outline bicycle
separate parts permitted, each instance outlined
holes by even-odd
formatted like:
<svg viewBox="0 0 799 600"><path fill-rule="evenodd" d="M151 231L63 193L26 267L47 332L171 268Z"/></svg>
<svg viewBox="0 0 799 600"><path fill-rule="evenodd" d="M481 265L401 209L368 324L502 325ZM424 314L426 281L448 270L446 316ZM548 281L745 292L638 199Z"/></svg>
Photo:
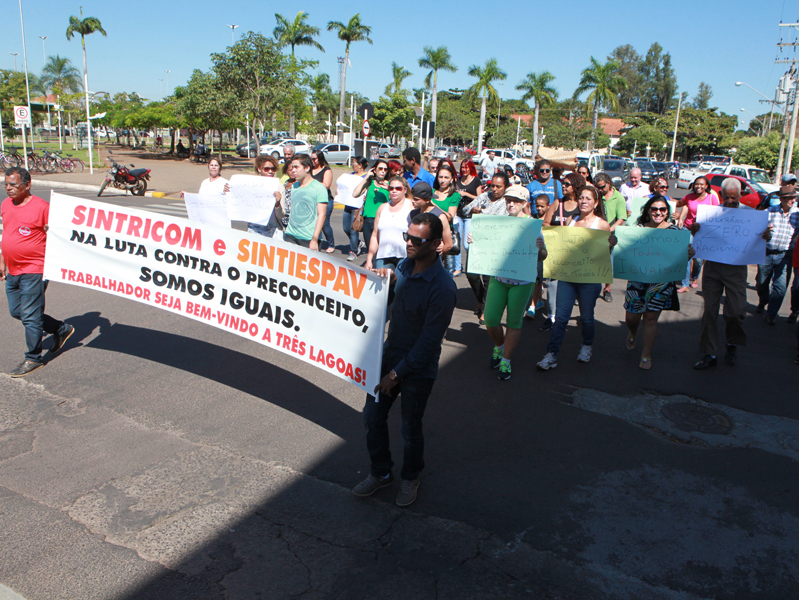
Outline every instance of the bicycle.
<svg viewBox="0 0 799 600"><path fill-rule="evenodd" d="M13 154L5 152L0 151L0 168L5 169L18 166L17 157Z"/></svg>

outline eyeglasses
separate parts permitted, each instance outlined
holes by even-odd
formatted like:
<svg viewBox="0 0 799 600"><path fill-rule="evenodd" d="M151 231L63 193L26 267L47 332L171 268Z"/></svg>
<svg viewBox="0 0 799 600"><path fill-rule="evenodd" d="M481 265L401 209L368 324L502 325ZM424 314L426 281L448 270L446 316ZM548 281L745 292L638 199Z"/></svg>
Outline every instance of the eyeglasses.
<svg viewBox="0 0 799 600"><path fill-rule="evenodd" d="M261 171L272 172L276 172L276 168L272 166L268 167L263 167L260 169Z"/></svg>
<svg viewBox="0 0 799 600"><path fill-rule="evenodd" d="M389 186L388 190L389 189L391 191L403 191L405 187L401 186Z"/></svg>
<svg viewBox="0 0 799 600"><path fill-rule="evenodd" d="M568 181L564 181L563 183L562 181L562 186L567 187L565 186L572 187L572 184L569 182Z"/></svg>
<svg viewBox="0 0 799 600"><path fill-rule="evenodd" d="M659 185L661 186L656 186L656 189L668 189L668 186L666 185Z"/></svg>
<svg viewBox="0 0 799 600"><path fill-rule="evenodd" d="M414 247L418 247L427 242L432 241L429 239L424 239L417 236L410 235L406 232L403 232L403 238L405 242L410 241Z"/></svg>
<svg viewBox="0 0 799 600"><path fill-rule="evenodd" d="M650 211L653 212L657 212L668 213L669 209L668 207L650 207Z"/></svg>
<svg viewBox="0 0 799 600"><path fill-rule="evenodd" d="M550 173L551 171L551 169L539 169L538 173Z"/></svg>
<svg viewBox="0 0 799 600"><path fill-rule="evenodd" d="M603 191L603 193L606 189L606 186L604 185L596 184L596 186L595 186L599 191Z"/></svg>
<svg viewBox="0 0 799 600"><path fill-rule="evenodd" d="M385 171L388 169L385 167L377 167L376 170L379 171Z"/></svg>

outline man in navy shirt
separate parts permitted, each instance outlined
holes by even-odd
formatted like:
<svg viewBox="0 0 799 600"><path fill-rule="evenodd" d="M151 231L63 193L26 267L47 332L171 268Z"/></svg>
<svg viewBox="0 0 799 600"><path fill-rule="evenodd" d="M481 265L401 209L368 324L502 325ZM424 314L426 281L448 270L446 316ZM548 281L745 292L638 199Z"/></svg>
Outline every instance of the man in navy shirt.
<svg viewBox="0 0 799 600"><path fill-rule="evenodd" d="M541 159L536 164L535 171L536 179L527 185L526 187L530 194L530 198L533 199L542 193L547 194L550 200L550 205L555 199L559 199L563 196L561 184L552 177L552 170L551 163L545 159Z"/></svg>
<svg viewBox="0 0 799 600"><path fill-rule="evenodd" d="M391 322L383 353L382 378L374 391L375 395L367 395L363 418L367 429L367 446L371 461L370 474L352 490L356 496L369 496L394 481L387 423L389 411L397 396L401 395L402 434L404 441L404 454L400 491L395 502L400 506L410 505L416 499L420 473L424 466L423 454L424 446L422 419L428 399L437 375L443 337L451 321L457 297L456 285L442 264L438 251L443 235L443 225L440 219L429 212L414 216L408 230L403 236L406 241L407 258L397 266L396 272L385 269L376 272L396 280Z"/></svg>
<svg viewBox="0 0 799 600"><path fill-rule="evenodd" d="M414 147L409 147L404 150L402 154L405 170L404 176L412 190L415 184L421 181L433 186L435 182L435 177L421 166L421 155L419 150Z"/></svg>

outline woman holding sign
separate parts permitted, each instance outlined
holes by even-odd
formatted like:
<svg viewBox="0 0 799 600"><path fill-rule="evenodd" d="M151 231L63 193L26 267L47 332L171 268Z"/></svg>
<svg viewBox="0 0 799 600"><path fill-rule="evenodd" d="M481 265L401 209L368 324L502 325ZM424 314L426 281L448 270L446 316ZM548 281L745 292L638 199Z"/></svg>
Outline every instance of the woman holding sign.
<svg viewBox="0 0 799 600"><path fill-rule="evenodd" d="M536 366L541 370L550 370L557 367L557 358L574 305L576 298L578 302L581 316L583 342L577 358L578 362L588 363L591 359L595 331L594 308L602 288L602 283L576 283L560 280L558 284L556 314L546 355ZM595 187L584 187L580 194L578 200L579 215L569 220L567 226L588 228L594 230L611 231L604 217L603 204ZM609 252L616 243L616 238L611 234L609 238Z"/></svg>
<svg viewBox="0 0 799 600"><path fill-rule="evenodd" d="M523 317L531 298L534 282L492 276L489 282L484 315L487 330L494 344L492 355L489 365L492 368L499 368L498 379L506 380L511 378L511 358L520 340ZM529 191L521 185L511 185L504 195L509 216L524 218L533 218L524 212L529 200ZM539 263L545 259L547 254L543 238L539 236L536 240ZM506 329L502 325L502 317L507 308ZM474 244L469 233L469 243Z"/></svg>
<svg viewBox="0 0 799 600"><path fill-rule="evenodd" d="M697 210L700 204L720 206L719 200L711 188L707 177L701 176L695 179L692 185L692 193L687 194L682 200L682 205L678 225L690 229L696 220ZM689 262L685 279L683 280L682 285L677 291L683 293L688 291L689 287L694 288L698 287L698 279L703 263L701 259L697 258Z"/></svg>
<svg viewBox="0 0 799 600"><path fill-rule="evenodd" d="M628 350L634 350L641 320L643 323L643 347L639 368L649 370L652 365L651 354L657 336L659 316L663 310L680 310L676 282L648 283L629 281L625 297L626 323L629 331L626 344ZM671 224L669 218L670 208L665 196L655 195L644 206L641 215L636 222L639 227L679 229L676 225ZM694 250L689 243L688 250L689 261L694 255Z"/></svg>

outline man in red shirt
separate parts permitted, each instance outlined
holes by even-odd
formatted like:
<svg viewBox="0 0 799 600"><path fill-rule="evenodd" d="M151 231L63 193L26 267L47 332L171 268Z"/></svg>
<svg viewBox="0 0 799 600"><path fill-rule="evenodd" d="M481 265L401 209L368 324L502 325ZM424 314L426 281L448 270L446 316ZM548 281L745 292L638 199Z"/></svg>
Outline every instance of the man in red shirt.
<svg viewBox="0 0 799 600"><path fill-rule="evenodd" d="M8 196L0 206L3 225L2 251L0 255L0 280L5 280L10 314L16 319L21 320L25 328L27 349L24 361L10 373L11 377L21 377L43 366L41 354L43 332L54 335L50 353L58 352L74 331L74 326L55 319L44 313L47 281L43 279L43 271L49 212L49 204L42 199L31 195L31 175L26 169L15 167L5 171L5 189Z"/></svg>

